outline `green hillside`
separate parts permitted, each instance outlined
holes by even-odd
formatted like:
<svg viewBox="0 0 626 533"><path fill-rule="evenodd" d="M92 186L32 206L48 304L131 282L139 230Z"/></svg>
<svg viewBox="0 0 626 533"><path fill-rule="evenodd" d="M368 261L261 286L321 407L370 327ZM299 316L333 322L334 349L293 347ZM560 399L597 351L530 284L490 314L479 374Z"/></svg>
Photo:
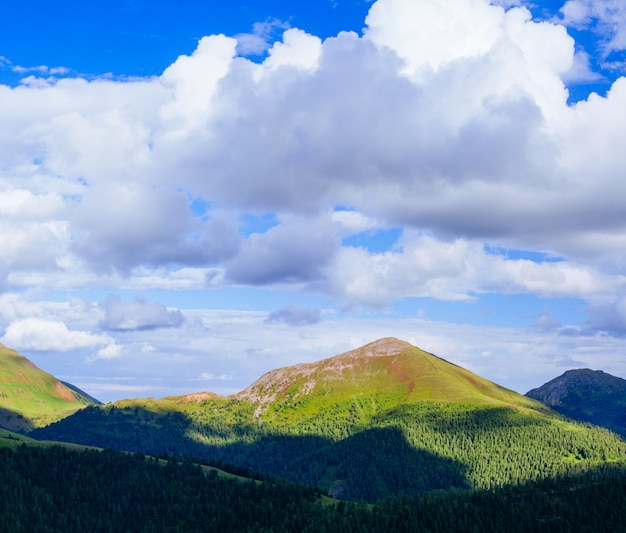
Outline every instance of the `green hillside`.
<svg viewBox="0 0 626 533"><path fill-rule="evenodd" d="M87 408L55 424L32 432L33 437L156 454L162 453L202 458L216 464L231 463L320 488L339 498L375 501L390 495L415 496L439 489L492 489L565 474L581 468L585 469L626 459L626 443L607 430L570 422L540 403L499 386L464 369L396 339L381 339L362 348L324 360L271 371L240 393L227 398L208 393L154 400L126 400L112 405Z"/></svg>
<svg viewBox="0 0 626 533"><path fill-rule="evenodd" d="M0 344L0 427L16 431L23 432L45 425L65 417L83 407L94 403L93 399L82 394L74 387L70 388L51 375L43 371L15 351Z"/></svg>

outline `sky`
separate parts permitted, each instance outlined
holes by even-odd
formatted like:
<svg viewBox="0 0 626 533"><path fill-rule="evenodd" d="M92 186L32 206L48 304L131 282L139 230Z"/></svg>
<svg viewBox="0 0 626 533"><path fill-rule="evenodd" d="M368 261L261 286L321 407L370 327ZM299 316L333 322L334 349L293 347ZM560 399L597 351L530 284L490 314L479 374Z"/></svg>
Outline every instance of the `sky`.
<svg viewBox="0 0 626 533"><path fill-rule="evenodd" d="M327 358L385 336L398 337L522 394L573 368L593 368L626 378L626 5L620 0L571 0L561 1L411 0L211 1L115 0L100 2L26 0L0 3L0 338L43 369L104 401L211 391L225 395L237 392L273 368Z"/></svg>

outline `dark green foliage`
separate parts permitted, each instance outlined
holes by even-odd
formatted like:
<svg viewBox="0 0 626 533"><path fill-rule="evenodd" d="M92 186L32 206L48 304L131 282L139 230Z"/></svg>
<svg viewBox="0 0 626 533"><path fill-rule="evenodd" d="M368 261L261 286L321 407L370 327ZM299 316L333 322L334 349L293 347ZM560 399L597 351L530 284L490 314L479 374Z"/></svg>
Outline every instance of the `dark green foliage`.
<svg viewBox="0 0 626 533"><path fill-rule="evenodd" d="M607 428L626 437L626 380L611 375L601 371L595 371L588 369L579 369L569 371L538 388L528 392L527 396L542 402L558 412L574 419L584 421Z"/></svg>
<svg viewBox="0 0 626 533"><path fill-rule="evenodd" d="M479 406L471 404L443 404L424 402L405 405L373 417L367 426L345 426L341 421L334 426L330 420L314 435L297 424L281 427L251 423L244 409L214 410L210 403L194 407L195 412L152 411L135 407L90 407L58 423L31 433L35 437L159 455L165 453L233 464L312 486L317 486L342 499L374 501L393 495L414 497L438 489L459 488L490 489L566 473L582 465L590 466L626 458L626 444L606 430L568 423L539 413L534 414L516 409Z"/></svg>
<svg viewBox="0 0 626 533"><path fill-rule="evenodd" d="M70 451L61 447L41 448L22 446L16 450L0 448L0 531L75 532L278 532L318 533L329 532L478 532L589 532L624 531L626 527L626 470L622 464L581 470L569 475L490 490L437 490L418 498L390 498L371 506L343 502L323 503L313 489L285 483L225 480L192 464L168 462L164 465L141 454L127 454L111 451Z"/></svg>
<svg viewBox="0 0 626 533"><path fill-rule="evenodd" d="M168 463L164 467L140 454L131 455L110 451L99 452L95 451L74 452L55 447L46 449L25 446L15 451L0 448L0 531L75 532L164 531L323 531L333 527L328 510L319 503L319 498L312 489L293 485L247 482L219 479L216 475L205 474L198 466L187 463Z"/></svg>
<svg viewBox="0 0 626 533"><path fill-rule="evenodd" d="M488 491L438 491L415 501L404 499L391 499L374 506L373 513L378 522L387 522L390 531L467 532L485 533L550 532L554 533L624 531L626 527L626 516L623 511L626 500L626 473L623 466L612 465L516 486L510 486ZM413 528L408 524L417 524Z"/></svg>

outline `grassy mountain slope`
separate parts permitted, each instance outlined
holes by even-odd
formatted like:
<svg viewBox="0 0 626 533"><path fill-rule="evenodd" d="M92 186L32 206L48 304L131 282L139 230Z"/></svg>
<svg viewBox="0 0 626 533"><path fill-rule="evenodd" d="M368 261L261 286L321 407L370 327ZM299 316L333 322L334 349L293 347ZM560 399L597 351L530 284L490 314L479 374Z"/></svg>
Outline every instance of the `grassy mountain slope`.
<svg viewBox="0 0 626 533"><path fill-rule="evenodd" d="M609 431L571 423L540 403L499 386L472 373L396 339L383 339L363 347L320 362L298 365L269 372L245 390L227 398L208 393L154 400L128 400L107 406L87 408L55 424L33 432L32 436L155 454L164 453L192 456L240 465L323 488L339 498L375 501L390 494L412 496L436 489L463 488L485 489L563 474L579 467L590 467L626 458L626 444Z"/></svg>
<svg viewBox="0 0 626 533"><path fill-rule="evenodd" d="M497 385L469 371L395 338L384 338L357 349L321 361L273 370L233 397L242 400L247 400L256 406L254 417L277 424L288 424L328 416L329 411L336 412L338 406L358 413L358 417L366 421L375 414L403 405L426 401L466 403L497 406L512 406L539 411L545 410L541 405L518 394Z"/></svg>
<svg viewBox="0 0 626 533"><path fill-rule="evenodd" d="M528 392L527 396L537 400L557 411L571 418L587 422L608 428L626 437L626 380L606 373L602 371L595 371L588 369L577 369L568 371L538 388Z"/></svg>
<svg viewBox="0 0 626 533"><path fill-rule="evenodd" d="M75 387L69 387L61 382L51 375L43 371L15 351L0 344L0 427L21 432L28 431L36 427L40 427L65 417L83 407L94 403L93 399L83 394Z"/></svg>

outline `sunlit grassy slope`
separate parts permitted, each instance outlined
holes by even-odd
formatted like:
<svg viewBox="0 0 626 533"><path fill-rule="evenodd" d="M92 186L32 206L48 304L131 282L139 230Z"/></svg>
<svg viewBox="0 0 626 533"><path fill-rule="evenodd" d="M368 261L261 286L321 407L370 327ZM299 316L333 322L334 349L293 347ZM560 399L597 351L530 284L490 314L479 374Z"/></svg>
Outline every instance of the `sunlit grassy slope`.
<svg viewBox="0 0 626 533"><path fill-rule="evenodd" d="M235 398L252 402L255 406L255 416L263 420L288 424L327 415L329 410L336 410L337 405L351 406L363 419L398 406L420 402L468 403L487 406L506 406L538 412L549 412L544 406L537 402L487 380L467 370L395 338L384 338L360 348L322 361L274 370L266 374L245 390L235 395Z"/></svg>
<svg viewBox="0 0 626 533"><path fill-rule="evenodd" d="M347 426L366 426L376 417L401 406L430 402L448 404L470 404L476 407L507 407L538 415L553 413L541 403L502 387L465 369L395 338L384 338L362 347L324 360L272 370L244 390L230 397L223 397L209 392L159 399L138 399L115 402L116 407L127 409L132 408L139 420L174 412L184 413L196 419L219 420L220 427L272 426L298 428L299 432L319 432L323 426L341 427L342 432Z"/></svg>
<svg viewBox="0 0 626 533"><path fill-rule="evenodd" d="M0 344L0 427L23 432L36 427L40 427L60 419L87 405L94 404L93 400L68 387L53 376L43 371L15 351Z"/></svg>

